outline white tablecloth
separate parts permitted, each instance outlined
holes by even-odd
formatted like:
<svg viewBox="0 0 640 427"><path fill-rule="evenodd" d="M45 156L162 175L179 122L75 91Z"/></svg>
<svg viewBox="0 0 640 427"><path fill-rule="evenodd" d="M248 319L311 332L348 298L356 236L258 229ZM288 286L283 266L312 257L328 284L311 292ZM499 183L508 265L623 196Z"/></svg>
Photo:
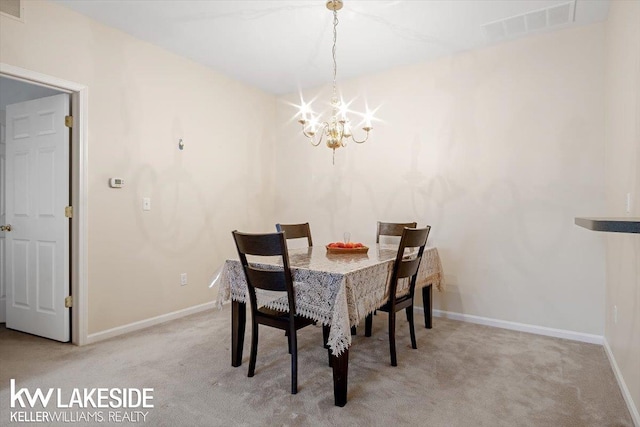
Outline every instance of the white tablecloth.
<svg viewBox="0 0 640 427"><path fill-rule="evenodd" d="M388 286L398 248L389 245L377 245L370 248L367 254L328 254L325 247L317 247L289 250L289 259L296 292L296 308L297 314L331 326L328 344L333 354L338 355L351 344L351 326L357 325L366 315L382 305L388 299ZM221 273L218 300L220 308L223 301L232 300L248 304L246 281L239 259L226 261ZM443 272L438 252L435 247L427 247L424 252L419 271L416 289L431 283L440 291L444 284ZM258 302L278 310L288 310L287 298L270 299L265 297ZM261 260L260 265L264 268L279 268L278 263ZM405 292L409 282L405 282Z"/></svg>

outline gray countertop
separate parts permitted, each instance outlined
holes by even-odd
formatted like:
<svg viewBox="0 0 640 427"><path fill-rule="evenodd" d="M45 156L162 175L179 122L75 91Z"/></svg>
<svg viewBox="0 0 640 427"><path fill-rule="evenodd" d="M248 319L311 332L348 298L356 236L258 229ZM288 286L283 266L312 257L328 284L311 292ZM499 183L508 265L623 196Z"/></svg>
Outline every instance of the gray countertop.
<svg viewBox="0 0 640 427"><path fill-rule="evenodd" d="M598 218L576 217L575 220L575 224L590 230L610 232L629 233L640 233L640 217L602 217Z"/></svg>

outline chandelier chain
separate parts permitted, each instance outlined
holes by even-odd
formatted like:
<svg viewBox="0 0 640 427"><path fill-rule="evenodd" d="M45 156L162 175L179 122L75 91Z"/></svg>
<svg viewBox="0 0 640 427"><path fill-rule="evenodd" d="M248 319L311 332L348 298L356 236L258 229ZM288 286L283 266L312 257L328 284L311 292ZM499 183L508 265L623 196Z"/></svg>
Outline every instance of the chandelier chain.
<svg viewBox="0 0 640 427"><path fill-rule="evenodd" d="M336 51L337 37L337 27L338 23L337 10L334 9L333 12L334 17L333 24L333 46L332 50L333 66L333 97L337 97L336 83L337 69Z"/></svg>

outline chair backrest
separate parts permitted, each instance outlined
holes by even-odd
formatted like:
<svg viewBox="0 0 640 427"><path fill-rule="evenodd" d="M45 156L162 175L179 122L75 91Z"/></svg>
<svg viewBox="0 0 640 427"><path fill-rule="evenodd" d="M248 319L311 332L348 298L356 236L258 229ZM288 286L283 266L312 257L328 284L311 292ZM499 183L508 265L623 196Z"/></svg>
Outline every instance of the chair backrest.
<svg viewBox="0 0 640 427"><path fill-rule="evenodd" d="M409 295L413 297L417 275L431 227L427 226L423 228L411 228L405 227L403 230L395 262L390 285L390 298L395 300L397 291L398 280L408 278L410 281ZM412 250L407 256L405 253L407 248Z"/></svg>
<svg viewBox="0 0 640 427"><path fill-rule="evenodd" d="M278 232L285 232L285 238L288 239L307 238L309 248L312 247L312 239L311 235L310 226L308 222L307 223L297 224L276 224L276 228Z"/></svg>
<svg viewBox="0 0 640 427"><path fill-rule="evenodd" d="M376 243L380 243L380 236L402 236L404 228L416 228L417 224L416 222L408 223L389 223L377 221L377 226Z"/></svg>
<svg viewBox="0 0 640 427"><path fill-rule="evenodd" d="M295 314L295 297L291 272L289 262L286 240L283 232L259 234L240 233L236 230L232 232L240 260L245 274L252 310L258 310L256 288L268 291L286 292L288 296L289 312L292 318ZM266 269L257 267L248 262L246 255L262 257L281 256L283 269Z"/></svg>

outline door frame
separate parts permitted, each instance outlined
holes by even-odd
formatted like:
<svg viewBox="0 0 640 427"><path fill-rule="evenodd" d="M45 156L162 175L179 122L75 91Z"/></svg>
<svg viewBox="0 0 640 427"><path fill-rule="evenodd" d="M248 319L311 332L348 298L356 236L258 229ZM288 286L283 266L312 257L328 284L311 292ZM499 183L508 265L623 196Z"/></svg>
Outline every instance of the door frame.
<svg viewBox="0 0 640 427"><path fill-rule="evenodd" d="M73 123L71 130L71 138L72 156L70 164L71 201L74 208L71 231L71 265L70 276L73 301L71 316L71 343L78 345L87 344L88 330L88 230L88 92L88 86L0 62L0 76L16 79L32 84L50 87L70 94Z"/></svg>

